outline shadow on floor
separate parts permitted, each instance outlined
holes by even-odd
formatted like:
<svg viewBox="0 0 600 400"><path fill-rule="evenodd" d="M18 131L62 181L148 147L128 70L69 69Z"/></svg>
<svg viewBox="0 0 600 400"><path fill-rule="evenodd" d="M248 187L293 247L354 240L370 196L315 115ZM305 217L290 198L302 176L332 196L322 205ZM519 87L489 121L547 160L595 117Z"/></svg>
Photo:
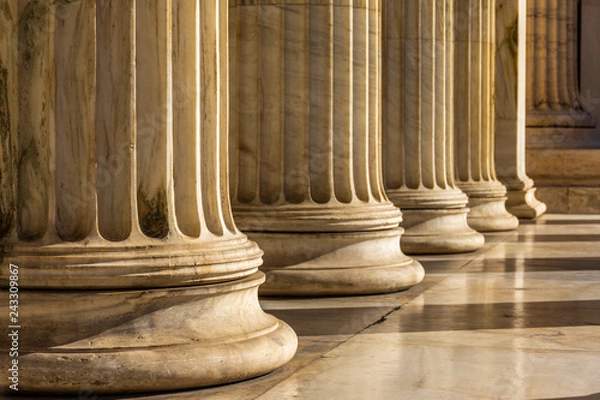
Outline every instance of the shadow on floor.
<svg viewBox="0 0 600 400"><path fill-rule="evenodd" d="M525 258L478 259L469 264L468 268L464 268L461 273L491 273L504 272L508 273L519 272L583 271L600 271L600 257L582 257L578 258Z"/></svg>
<svg viewBox="0 0 600 400"><path fill-rule="evenodd" d="M419 307L402 308L393 313L393 318L384 316L386 308L301 309L279 310L268 311L287 323L301 336L351 335L358 332L362 326L379 325L377 333L433 332L437 331L503 329L550 328L600 325L600 299L591 301L566 301L511 303L440 305L427 305ZM362 335L370 332L363 331Z"/></svg>

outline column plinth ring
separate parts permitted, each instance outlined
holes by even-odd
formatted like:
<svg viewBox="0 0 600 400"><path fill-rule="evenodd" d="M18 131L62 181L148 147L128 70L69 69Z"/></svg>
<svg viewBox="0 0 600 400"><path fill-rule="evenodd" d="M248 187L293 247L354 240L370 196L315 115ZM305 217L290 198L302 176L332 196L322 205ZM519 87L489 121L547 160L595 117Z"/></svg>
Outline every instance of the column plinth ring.
<svg viewBox="0 0 600 400"><path fill-rule="evenodd" d="M237 281L179 288L120 290L122 291L48 291L22 290L20 299L21 343L19 362L20 371L19 388L23 392L63 393L89 391L96 393L116 393L153 392L207 386L241 380L270 372L274 365L280 365L292 357L297 339L289 326L262 311L256 299L257 286L264 281L264 274L258 272ZM240 309L230 304L244 305Z"/></svg>

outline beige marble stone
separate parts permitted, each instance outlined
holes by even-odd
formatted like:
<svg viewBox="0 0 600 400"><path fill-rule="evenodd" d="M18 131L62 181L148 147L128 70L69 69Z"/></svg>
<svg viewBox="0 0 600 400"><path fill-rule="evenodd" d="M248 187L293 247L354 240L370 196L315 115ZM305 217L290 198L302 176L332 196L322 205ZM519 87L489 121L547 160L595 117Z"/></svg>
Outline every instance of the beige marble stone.
<svg viewBox="0 0 600 400"><path fill-rule="evenodd" d="M495 40L496 0L464 0L456 3L456 14L455 91L455 103L454 118L457 185L468 195L470 211L468 217L468 225L481 232L499 231L515 229L518 225L518 219L506 210L506 189L496 176L494 153L495 139L495 109L493 97L495 80L496 48Z"/></svg>
<svg viewBox="0 0 600 400"><path fill-rule="evenodd" d="M270 372L292 357L296 340L288 325L263 311L257 301L257 287L264 279L264 275L258 272L247 277L228 282L173 288L139 289L87 291L83 290L59 291L54 289L50 291L21 290L21 296L19 340L23 351L19 358L20 375L18 392L79 393L86 391L101 393L154 392L206 386L246 379ZM1 345L7 349L4 338Z"/></svg>
<svg viewBox="0 0 600 400"><path fill-rule="evenodd" d="M526 73L526 44L527 0L497 0L496 9L496 55L494 96L495 112L495 130L494 157L498 179L507 187L507 196L506 209L517 217L531 219L537 218L546 211L546 205L536 198L533 180L527 176L525 151L526 147L525 105Z"/></svg>
<svg viewBox="0 0 600 400"><path fill-rule="evenodd" d="M488 240L482 249L472 253L418 256L427 272L425 282L406 291L381 295L311 298L261 299L263 308L290 324L299 335L299 352L285 367L265 376L233 384L193 390L141 395L97 396L103 400L216 400L349 399L354 400L427 399L595 399L600 391L600 382L597 378L600 365L600 309L599 272L600 250L595 242L600 234L600 215L560 215L546 214L534 221L525 221L514 231L485 234ZM80 398L94 399L95 393L82 391ZM33 396L18 396L25 400L38 400Z"/></svg>
<svg viewBox="0 0 600 400"><path fill-rule="evenodd" d="M600 188L597 186L551 186L547 187L541 187L539 195L548 205L548 209L555 213L574 214L593 215L597 214L600 206Z"/></svg>
<svg viewBox="0 0 600 400"><path fill-rule="evenodd" d="M299 355L284 369L268 376L227 386L175 393L150 395L139 398L146 400L200 399L230 400L330 399L375 400L402 399L595 399L600 391L597 371L600 366L600 300L598 263L600 252L594 242L600 233L600 216L545 215L534 221L524 221L516 231L486 234L492 241L476 252L464 254L418 256L427 271L426 279L438 279L424 288L422 284L404 292L383 295L309 299L272 299L261 301L263 307L294 326L300 337Z"/></svg>
<svg viewBox="0 0 600 400"><path fill-rule="evenodd" d="M388 0L384 2L383 95L384 179L387 195L403 210L406 232L402 239L402 249L409 253L449 253L471 251L481 247L485 241L483 237L467 225L467 196L455 185L453 145L453 41L454 13L452 1L441 0L432 2Z"/></svg>
<svg viewBox="0 0 600 400"><path fill-rule="evenodd" d="M227 5L218 0L129 1L125 0L54 2L27 0L4 3L0 24L13 27L16 38L4 35L0 41L0 61L10 65L11 49L18 49L18 69L3 68L4 96L0 96L2 159L2 209L1 250L4 263L13 263L19 267L20 392L77 393L84 389L98 393L172 390L225 383L257 376L278 368L293 357L297 342L291 327L260 310L256 290L265 277L258 269L262 251L235 227L228 198L227 157ZM14 93L14 73L19 78L18 95L8 107L19 124L9 121L5 102L7 91ZM2 308L7 310L8 268L0 271L3 295ZM2 350L1 369L7 371L8 353ZM2 313L1 324L9 326L8 313ZM6 350L6 334L0 344Z"/></svg>
<svg viewBox="0 0 600 400"><path fill-rule="evenodd" d="M13 228L15 221L12 211L16 206L13 194L16 190L16 184L13 171L15 167L12 161L16 153L16 145L15 134L17 130L17 77L16 73L17 67L17 39L14 21L17 17L17 7L16 0L12 0L4 3L4 12L0 13L0 147L0 169L1 173L0 208L0 237L4 236Z"/></svg>
<svg viewBox="0 0 600 400"><path fill-rule="evenodd" d="M381 116L380 85L380 5L374 0L355 2L326 0L304 2L231 0L230 5L231 106L230 141L231 192L236 223L265 250L263 270L267 273L267 280L260 292L267 295L332 295L378 293L401 290L417 284L423 277L422 267L399 249L401 213L385 196L380 171L380 120Z"/></svg>
<svg viewBox="0 0 600 400"><path fill-rule="evenodd" d="M571 187L586 186L600 186L600 168L598 168L598 151L590 149L569 150L549 149L530 149L527 155L530 174L536 177L536 181L543 186L567 186Z"/></svg>
<svg viewBox="0 0 600 400"><path fill-rule="evenodd" d="M543 2L529 2L529 14L528 57L533 65L528 66L527 126L527 157L532 165L528 173L553 202L552 211L564 210L571 213L599 213L600 208L593 208L598 203L592 200L598 184L598 158L600 154L600 127L597 122L600 101L598 87L597 70L598 60L596 48L598 44L597 19L600 3L594 0L585 1ZM583 190L592 197L573 200L572 189ZM550 194L564 192L565 196L551 196ZM558 204L559 199L565 203Z"/></svg>
<svg viewBox="0 0 600 400"><path fill-rule="evenodd" d="M527 87L527 125L532 135L537 135L536 128L557 128L552 132L546 132L546 135L554 133L565 135L563 128L567 128L576 143L580 128L585 135L585 129L594 129L597 121L584 107L579 89L578 38L579 34L578 1L550 1L528 0ZM561 146L559 141L555 146Z"/></svg>
<svg viewBox="0 0 600 400"><path fill-rule="evenodd" d="M581 29L580 72L581 76L580 85L580 101L585 109L596 118L597 121L600 120L600 80L597 73L600 69L600 57L597 50L600 46L600 26L597 22L600 18L600 0L581 0ZM596 124L595 138L600 137L600 124ZM598 138L595 143L600 142Z"/></svg>
<svg viewBox="0 0 600 400"><path fill-rule="evenodd" d="M569 213L593 214L597 214L600 209L600 187L597 186L593 187L574 187L570 188L568 193L569 197Z"/></svg>

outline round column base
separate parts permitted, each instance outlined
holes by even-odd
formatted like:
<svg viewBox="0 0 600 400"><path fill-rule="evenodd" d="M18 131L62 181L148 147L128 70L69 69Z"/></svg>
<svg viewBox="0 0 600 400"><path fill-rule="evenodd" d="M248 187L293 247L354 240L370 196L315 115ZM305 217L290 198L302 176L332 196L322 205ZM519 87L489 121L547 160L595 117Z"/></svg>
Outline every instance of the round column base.
<svg viewBox="0 0 600 400"><path fill-rule="evenodd" d="M535 187L530 189L520 190L509 190L507 193L507 198L506 207L510 213L519 218L528 219L536 219L545 213L547 208L546 205L535 197Z"/></svg>
<svg viewBox="0 0 600 400"><path fill-rule="evenodd" d="M101 393L122 393L167 391L215 385L247 379L268 373L283 365L293 357L297 347L296 335L288 325L262 311L257 300L257 288L265 277L260 271L250 276L234 281L189 287L140 290L104 291L19 291L18 341L19 345L18 358L8 359L8 351L1 360L1 368L7 372L14 359L18 360L18 391L61 394L86 392ZM6 340L11 338L4 335L2 349L11 348ZM4 326L10 325L4 320Z"/></svg>
<svg viewBox="0 0 600 400"><path fill-rule="evenodd" d="M488 232L507 231L516 229L519 224L518 218L508 212L505 205L507 198L503 197L469 197L469 203L470 211L467 218L468 222L471 227L479 232Z"/></svg>
<svg viewBox="0 0 600 400"><path fill-rule="evenodd" d="M455 209L403 209L403 225L406 229L406 233L402 236L401 247L406 254L443 254L469 252L481 248L485 242L484 236L472 229L467 222L468 209L463 207Z"/></svg>
<svg viewBox="0 0 600 400"><path fill-rule="evenodd" d="M269 296L320 296L373 294L394 292L409 288L419 283L424 278L424 269L419 263L401 252L399 242L403 230L399 228L385 230L355 233L266 233L246 232L251 239L257 242L264 252L264 263L261 268L267 275L266 283L260 286L259 294Z"/></svg>

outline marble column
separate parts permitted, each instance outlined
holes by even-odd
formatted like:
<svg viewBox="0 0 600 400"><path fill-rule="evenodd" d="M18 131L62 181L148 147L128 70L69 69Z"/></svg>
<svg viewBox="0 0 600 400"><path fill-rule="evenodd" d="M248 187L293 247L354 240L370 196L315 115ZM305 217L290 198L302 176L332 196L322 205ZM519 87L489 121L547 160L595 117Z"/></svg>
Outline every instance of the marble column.
<svg viewBox="0 0 600 400"><path fill-rule="evenodd" d="M10 0L5 3L5 12L0 13L0 238L6 236L15 222L12 211L16 206L16 199L8 193L14 193L16 186L13 170L15 166L10 156L16 153L15 136L17 129L17 73L17 43L16 30L14 22L17 16L16 11L17 0Z"/></svg>
<svg viewBox="0 0 600 400"><path fill-rule="evenodd" d="M11 105L10 124L2 124L2 185L0 189L3 305L2 324L18 331L19 355L8 360L6 334L2 340L2 371L18 360L19 392L70 393L115 393L170 390L218 384L259 376L278 368L293 357L297 342L291 327L260 310L256 292L265 275L258 271L262 251L235 227L228 198L227 159L227 4L220 0L109 0L62 2L28 0L4 3L2 18L8 13L17 25L10 47L0 40L0 56L4 65L8 50L18 48L18 94ZM18 281L18 313L9 315L7 286ZM14 94L14 69L3 69L3 80L9 79L8 91ZM5 104L0 100L1 121L8 121Z"/></svg>
<svg viewBox="0 0 600 400"><path fill-rule="evenodd" d="M506 188L501 184L496 175L494 155L495 115L493 98L495 75L495 0L465 0L456 2L455 105L456 166L457 184L469 196L469 206L471 210L468 216L469 225L480 232L499 231L515 229L518 225L518 219L506 210Z"/></svg>
<svg viewBox="0 0 600 400"><path fill-rule="evenodd" d="M525 127L526 71L526 54L527 0L497 0L496 9L496 73L494 102L495 106L495 157L497 176L507 189L507 198L506 206L508 211L519 218L534 219L546 212L546 205L535 197L535 189L533 180L527 176L525 151L526 145Z"/></svg>
<svg viewBox="0 0 600 400"><path fill-rule="evenodd" d="M484 243L484 237L469 227L467 223L467 197L455 184L453 153L453 21L454 15L453 0L422 1L418 0L384 0L383 96L384 102L383 122L384 136L384 180L387 193L391 200L403 210L406 232L402 239L402 249L408 253L449 253L471 251L481 247Z"/></svg>
<svg viewBox="0 0 600 400"><path fill-rule="evenodd" d="M527 69L527 115L528 141L532 147L587 147L593 142L600 146L600 140L594 137L593 129L596 125L596 119L584 108L579 88L578 41L579 20L577 0L528 0Z"/></svg>
<svg viewBox="0 0 600 400"><path fill-rule="evenodd" d="M378 0L314 0L299 2L264 0L251 1L232 0L230 4L231 106L231 192L236 223L265 251L263 269L268 276L260 292L267 295L346 295L390 292L408 288L422 280L424 272L420 264L403 254L399 247L401 213L385 196L380 171L380 8Z"/></svg>

